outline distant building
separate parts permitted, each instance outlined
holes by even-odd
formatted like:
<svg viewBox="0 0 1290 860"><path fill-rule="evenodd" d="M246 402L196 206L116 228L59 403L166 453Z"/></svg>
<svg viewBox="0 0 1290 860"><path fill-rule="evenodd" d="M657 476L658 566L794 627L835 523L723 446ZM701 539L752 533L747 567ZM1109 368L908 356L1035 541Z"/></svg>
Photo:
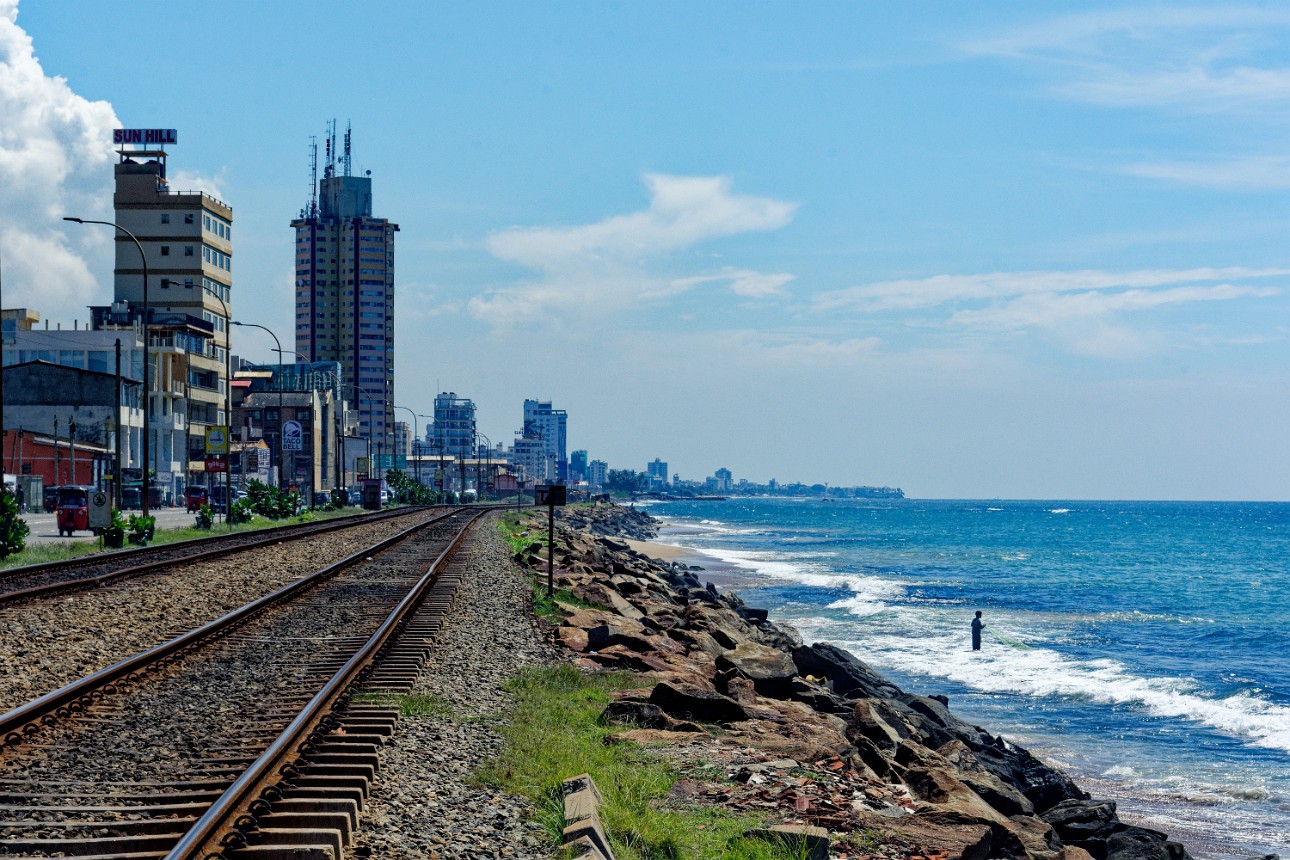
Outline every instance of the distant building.
<svg viewBox="0 0 1290 860"><path fill-rule="evenodd" d="M394 424L394 452L397 457L407 457L411 455L412 451L412 429L408 422L402 421L396 421Z"/></svg>
<svg viewBox="0 0 1290 860"><path fill-rule="evenodd" d="M729 492L733 486L733 476L730 470L723 467L716 470L713 477L714 482L713 487L716 492Z"/></svg>
<svg viewBox="0 0 1290 860"><path fill-rule="evenodd" d="M548 479L566 482L568 478L567 437L567 414L565 410L553 409L551 401L526 400L524 402L522 438L539 438L547 458L553 458L555 463L555 473Z"/></svg>
<svg viewBox="0 0 1290 860"><path fill-rule="evenodd" d="M646 473L649 479L651 485L650 489L656 490L668 485L668 464L657 458L647 465Z"/></svg>
<svg viewBox="0 0 1290 860"><path fill-rule="evenodd" d="M358 413L358 434L373 440L373 446L391 450L394 428L394 234L400 228L387 219L373 217L371 177L351 175L350 131L345 132L343 154L337 150L334 125L329 129L323 174L308 205L291 225L296 230L295 277L296 320L295 349L312 361L340 362L344 384L360 389L349 393Z"/></svg>
<svg viewBox="0 0 1290 860"><path fill-rule="evenodd" d="M428 429L431 450L458 459L468 459L474 456L476 440L476 407L472 400L458 396L453 392L441 392L434 398L433 423Z"/></svg>
<svg viewBox="0 0 1290 860"><path fill-rule="evenodd" d="M590 487L594 490L603 490L608 480L608 465L605 461L599 460L592 460L588 465L588 476L587 480Z"/></svg>
<svg viewBox="0 0 1290 860"><path fill-rule="evenodd" d="M573 484L581 482L587 481L588 454L586 450L577 450L570 453L569 470L569 482Z"/></svg>

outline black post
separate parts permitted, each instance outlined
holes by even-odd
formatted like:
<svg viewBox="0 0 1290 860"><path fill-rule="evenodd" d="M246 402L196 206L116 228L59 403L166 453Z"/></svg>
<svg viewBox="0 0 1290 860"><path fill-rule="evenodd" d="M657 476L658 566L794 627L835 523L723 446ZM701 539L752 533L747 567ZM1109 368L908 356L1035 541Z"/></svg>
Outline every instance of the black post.
<svg viewBox="0 0 1290 860"><path fill-rule="evenodd" d="M121 422L122 414L123 388L121 370L121 341L118 337L115 342L116 412L117 433L116 438L116 449L115 478L113 492L114 505L119 510L122 506L123 465L122 454L122 434L125 430Z"/></svg>
<svg viewBox="0 0 1290 860"><path fill-rule="evenodd" d="M554 542L554 504L548 504L548 566L547 589L547 598L553 598L553 564L555 547Z"/></svg>

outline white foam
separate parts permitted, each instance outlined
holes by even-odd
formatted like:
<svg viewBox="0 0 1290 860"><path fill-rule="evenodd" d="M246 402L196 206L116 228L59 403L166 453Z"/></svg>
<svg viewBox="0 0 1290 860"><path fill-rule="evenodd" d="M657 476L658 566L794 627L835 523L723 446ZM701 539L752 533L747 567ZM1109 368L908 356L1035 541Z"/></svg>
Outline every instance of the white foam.
<svg viewBox="0 0 1290 860"><path fill-rule="evenodd" d="M829 588L845 587L859 595L893 597L902 596L905 591L905 583L871 577L836 573L826 566L809 560L832 558L836 553L826 551L816 552L796 552L790 557L771 551L732 550L713 547L702 547L702 551L732 565L759 573L770 578L795 582L814 587Z"/></svg>
<svg viewBox="0 0 1290 860"><path fill-rule="evenodd" d="M1070 513L1070 509L1066 508L1057 508L1049 511L1049 513L1056 514L1065 514Z"/></svg>
<svg viewBox="0 0 1290 860"><path fill-rule="evenodd" d="M1111 659L1078 660L1043 647L1013 648L998 646L979 652L967 651L962 642L945 637L914 638L907 635L880 634L867 637L862 647L874 662L914 674L936 674L982 690L1010 692L1035 697L1053 696L1105 704L1138 706L1153 716L1196 721L1258 746L1290 752L1290 707L1280 706L1254 696L1239 694L1220 699L1206 696L1191 678L1144 678L1133 674L1123 665Z"/></svg>

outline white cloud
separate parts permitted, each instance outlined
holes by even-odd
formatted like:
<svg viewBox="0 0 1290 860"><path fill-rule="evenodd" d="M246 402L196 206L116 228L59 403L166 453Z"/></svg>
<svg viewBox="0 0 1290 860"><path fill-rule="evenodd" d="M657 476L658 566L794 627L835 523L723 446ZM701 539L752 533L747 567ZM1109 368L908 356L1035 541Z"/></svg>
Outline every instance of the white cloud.
<svg viewBox="0 0 1290 860"><path fill-rule="evenodd" d="M7 306L25 305L52 317L82 313L84 304L108 301L108 296L99 292L93 272L111 272L112 234L107 228L68 225L60 219L66 215L104 219L111 214L112 164L111 130L120 125L109 103L89 101L73 92L63 78L47 76L35 55L31 38L18 25L16 0L0 0L0 117L0 189L0 251L3 255Z"/></svg>
<svg viewBox="0 0 1290 860"><path fill-rule="evenodd" d="M200 173L181 169L169 172L168 183L171 192L195 191L204 193L219 200L228 200L221 191L227 180L226 171L222 169L217 177L210 177Z"/></svg>
<svg viewBox="0 0 1290 860"><path fill-rule="evenodd" d="M1189 161L1163 161L1129 164L1120 168L1120 172L1130 175L1180 184L1217 189L1249 191L1279 191L1290 188L1290 157L1278 156L1248 157L1209 162Z"/></svg>
<svg viewBox="0 0 1290 860"><path fill-rule="evenodd" d="M1192 304L1267 298L1281 293L1277 287L1231 283L1236 280L1250 281L1290 274L1290 269L1203 268L1183 270L1142 270L1118 273L1096 270L1065 272L1007 272L976 275L947 275L867 284L818 296L814 304L815 311L834 315L847 310L869 315L899 312L906 314L905 322L955 328L1000 337L1031 332L1040 333L1074 353L1104 358L1127 358L1148 354L1181 342L1178 336L1153 329L1140 318L1149 311ZM1194 343L1216 343L1210 333L1192 339ZM1137 314L1136 326L1127 320Z"/></svg>
<svg viewBox="0 0 1290 860"><path fill-rule="evenodd" d="M1052 90L1065 98L1107 106L1167 106L1198 112L1250 112L1290 100L1290 69L1281 62L1278 48L1290 26L1290 9L1243 6L1182 7L1163 6L1062 16L966 46L970 54L1018 59L1050 67L1060 78Z"/></svg>
<svg viewBox="0 0 1290 860"><path fill-rule="evenodd" d="M539 271L539 279L499 288L469 301L470 313L496 326L522 325L542 316L603 314L659 301L707 283L726 283L735 294L753 298L777 294L793 277L787 274L767 274L733 267L684 277L666 277L651 270L669 255L707 241L745 233L779 229L789 223L797 205L772 199L732 193L729 177L683 177L649 173L643 177L651 198L645 210L574 227L513 228L490 234L486 246L495 257Z"/></svg>
<svg viewBox="0 0 1290 860"><path fill-rule="evenodd" d="M731 292L747 298L765 298L784 294L784 287L796 278L792 274L782 273L774 274L726 267L719 273L673 280L673 284L684 289L710 283L726 283Z"/></svg>

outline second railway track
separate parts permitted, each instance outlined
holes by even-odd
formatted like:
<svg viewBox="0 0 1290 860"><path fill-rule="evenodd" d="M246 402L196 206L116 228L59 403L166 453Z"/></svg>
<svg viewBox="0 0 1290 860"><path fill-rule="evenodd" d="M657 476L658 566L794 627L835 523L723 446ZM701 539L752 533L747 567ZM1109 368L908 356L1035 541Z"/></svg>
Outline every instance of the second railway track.
<svg viewBox="0 0 1290 860"><path fill-rule="evenodd" d="M474 512L459 512L386 540L383 549L364 549L324 576L290 585L246 618L155 649L151 663L122 665L1 717L5 744L0 760L0 852L13 856L152 857L288 857L271 846L314 845L304 856L336 856L376 760L370 750L388 730L392 714L347 703L345 690L361 677L372 689L398 689L415 668L415 654L436 624L426 613L444 613L454 577L428 571L429 559L444 556ZM385 648L385 663L374 670L354 652L362 645ZM411 622L389 615L396 605L423 613ZM410 652L389 651L400 630L412 642ZM415 601L408 593L418 580L429 592ZM307 701L317 712L300 714Z"/></svg>

